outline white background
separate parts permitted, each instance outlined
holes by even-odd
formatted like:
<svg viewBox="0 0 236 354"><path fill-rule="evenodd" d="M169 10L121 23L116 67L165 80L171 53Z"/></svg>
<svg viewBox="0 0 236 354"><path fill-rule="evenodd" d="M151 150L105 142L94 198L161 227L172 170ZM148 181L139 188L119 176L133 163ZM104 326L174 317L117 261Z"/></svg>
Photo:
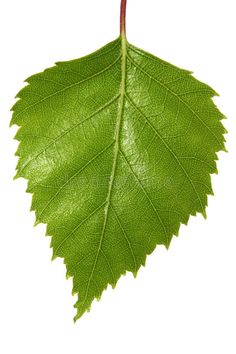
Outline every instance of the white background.
<svg viewBox="0 0 236 354"><path fill-rule="evenodd" d="M56 61L73 59L89 53L117 37L119 28L119 0L9 0L1 1L0 10L0 117L0 231L1 235L0 254L0 352L4 354L81 353L116 354L120 353L201 354L236 354L236 238L235 225L236 145L235 36L236 30L234 0L164 0L128 0L127 19L127 35L130 42L178 66L194 71L196 77L210 85L222 95L215 102L228 118L224 123L229 132L227 139L228 154L220 152L218 167L220 173L212 178L215 197L210 197L206 221L200 216L191 219L187 227L181 227L180 238L174 238L168 252L161 246L148 258L146 267L141 269L136 280L130 274L121 278L115 290L109 289L104 293L100 302L95 301L90 312L74 325L72 320L75 313L73 306L75 299L71 295L71 280L65 280L65 269L61 260L51 261L50 239L44 237L45 228L42 224L34 228L34 214L29 212L31 196L25 193L26 181L22 180L13 181L14 171L17 160L14 155L18 142L12 140L17 128L8 128L11 115L9 111L14 102L14 96L21 88L25 78L50 66Z"/></svg>

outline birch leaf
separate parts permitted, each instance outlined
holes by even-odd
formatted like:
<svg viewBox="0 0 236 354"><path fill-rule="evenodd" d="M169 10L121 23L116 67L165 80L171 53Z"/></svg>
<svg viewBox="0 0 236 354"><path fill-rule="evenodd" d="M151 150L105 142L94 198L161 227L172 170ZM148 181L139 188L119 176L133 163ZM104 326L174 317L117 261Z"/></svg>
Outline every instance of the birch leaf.
<svg viewBox="0 0 236 354"><path fill-rule="evenodd" d="M114 287L121 275L128 271L136 275L140 266L145 264L146 257L159 245L169 246L172 236L178 234L181 223L187 224L189 217L199 212L205 216L208 195L212 193L210 174L217 172L216 164L217 152L224 149L224 129L221 123L222 115L212 101L215 91L205 84L196 80L188 71L178 68L139 49L128 43L123 35L96 52L81 59L58 63L52 67L25 80L29 84L16 95L19 99L14 106L12 122L20 127L15 138L19 140L17 176L28 179L28 192L32 193L32 209L36 214L36 223L46 223L54 258L63 257L69 277L73 277L73 293L78 295L76 320L89 309L94 298L100 298L104 289L110 284Z"/></svg>

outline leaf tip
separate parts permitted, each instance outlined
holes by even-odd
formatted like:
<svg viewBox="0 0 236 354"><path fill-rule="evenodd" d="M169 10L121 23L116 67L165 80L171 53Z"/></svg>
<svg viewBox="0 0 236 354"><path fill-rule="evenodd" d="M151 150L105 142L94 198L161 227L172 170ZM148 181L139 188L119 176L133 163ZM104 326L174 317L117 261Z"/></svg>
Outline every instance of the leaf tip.
<svg viewBox="0 0 236 354"><path fill-rule="evenodd" d="M204 211L203 209L201 213L203 217L206 221L207 217L207 214L205 208Z"/></svg>

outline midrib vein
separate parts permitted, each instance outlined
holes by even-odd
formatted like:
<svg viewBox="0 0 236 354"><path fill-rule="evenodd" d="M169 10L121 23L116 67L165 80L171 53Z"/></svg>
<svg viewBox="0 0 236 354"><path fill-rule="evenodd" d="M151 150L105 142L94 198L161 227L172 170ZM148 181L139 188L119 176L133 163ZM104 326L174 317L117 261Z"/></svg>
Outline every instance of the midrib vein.
<svg viewBox="0 0 236 354"><path fill-rule="evenodd" d="M115 176L117 167L117 163L119 151L119 145L120 133L121 129L125 98L126 78L126 70L127 50L126 45L127 47L127 42L125 37L121 35L121 74L120 97L120 104L117 121L116 125L114 138L115 142L114 147L114 155L108 190L104 211L105 215L99 244L92 270L87 284L86 291L82 307L80 313L82 313L87 297L89 288L97 263L102 247L103 242L106 229L109 211L111 199L112 192L114 184Z"/></svg>

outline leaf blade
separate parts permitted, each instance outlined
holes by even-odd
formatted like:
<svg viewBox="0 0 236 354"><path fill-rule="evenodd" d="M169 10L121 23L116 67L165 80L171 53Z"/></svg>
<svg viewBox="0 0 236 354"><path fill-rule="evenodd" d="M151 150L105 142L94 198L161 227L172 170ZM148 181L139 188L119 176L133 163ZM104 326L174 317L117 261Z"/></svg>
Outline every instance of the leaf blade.
<svg viewBox="0 0 236 354"><path fill-rule="evenodd" d="M19 160L17 167L17 177L28 178L28 192L33 193L32 208L36 214L36 223L47 223L47 234L52 237L53 258L63 257L67 270L67 276L73 277L73 293L78 295L76 321L89 308L94 298L99 298L108 284L115 286L120 276L130 270L135 276L140 266L145 264L146 256L152 252L158 243L168 248L173 235L177 235L181 223L187 223L190 216L200 212L205 216L208 195L213 193L209 174L217 172L216 164L217 152L224 149L224 128L220 121L223 117L212 101L215 91L192 77L190 72L173 66L129 44L125 39L120 37L98 51L82 59L59 63L55 66L26 80L29 84L16 96L20 99L14 104L12 123L20 126L16 138L20 143L17 153Z"/></svg>

